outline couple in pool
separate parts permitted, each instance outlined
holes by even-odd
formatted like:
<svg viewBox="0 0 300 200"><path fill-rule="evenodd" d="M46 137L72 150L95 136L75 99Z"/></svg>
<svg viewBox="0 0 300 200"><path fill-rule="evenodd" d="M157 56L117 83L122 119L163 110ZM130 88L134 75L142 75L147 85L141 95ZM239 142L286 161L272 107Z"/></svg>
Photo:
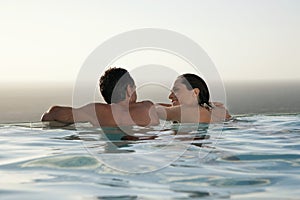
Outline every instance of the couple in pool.
<svg viewBox="0 0 300 200"><path fill-rule="evenodd" d="M198 76L194 74L184 74L178 77L175 81L169 98L173 104L154 104L150 101L136 102L137 98L135 83L128 71L122 68L109 68L100 79L100 91L107 104L101 103L91 103L79 108L56 106L51 107L41 118L42 121L57 121L65 123L84 122L89 122L94 126L120 126L137 125L141 126L158 125L160 119L174 121L182 123L206 123L226 121L231 117L225 107L220 103L213 103L209 101L209 91L205 82Z"/></svg>

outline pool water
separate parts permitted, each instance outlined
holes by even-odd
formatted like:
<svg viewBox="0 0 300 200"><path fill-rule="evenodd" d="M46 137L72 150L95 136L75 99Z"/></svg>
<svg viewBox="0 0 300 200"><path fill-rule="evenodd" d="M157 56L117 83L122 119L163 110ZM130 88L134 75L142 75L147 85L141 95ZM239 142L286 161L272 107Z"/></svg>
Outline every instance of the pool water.
<svg viewBox="0 0 300 200"><path fill-rule="evenodd" d="M52 127L48 124L39 122L12 123L0 124L0 199L114 199L299 199L300 195L300 114L287 114L285 115L256 115L236 116L235 119L220 126L199 125L195 129L194 125L165 123L163 126L146 128L136 127L126 127L121 130L114 128L94 128L85 123L66 127ZM125 130L134 134L129 137L121 132Z"/></svg>

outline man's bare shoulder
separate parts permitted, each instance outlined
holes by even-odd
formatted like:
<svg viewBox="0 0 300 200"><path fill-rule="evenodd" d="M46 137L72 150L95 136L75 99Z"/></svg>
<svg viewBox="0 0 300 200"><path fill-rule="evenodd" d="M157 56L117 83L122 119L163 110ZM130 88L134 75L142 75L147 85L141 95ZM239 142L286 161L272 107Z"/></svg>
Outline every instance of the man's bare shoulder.
<svg viewBox="0 0 300 200"><path fill-rule="evenodd" d="M92 109L102 108L103 109L105 107L109 106L108 104L100 103L89 103L85 105L77 109L77 110L84 111L90 111Z"/></svg>
<svg viewBox="0 0 300 200"><path fill-rule="evenodd" d="M149 100L144 100L146 101L137 102L140 104L144 106L152 106L155 104L153 102Z"/></svg>
<svg viewBox="0 0 300 200"><path fill-rule="evenodd" d="M111 106L110 104L102 103L92 103L89 105L91 109L96 110L97 113L100 114L108 114L106 113L111 111Z"/></svg>
<svg viewBox="0 0 300 200"><path fill-rule="evenodd" d="M107 107L111 107L111 105L110 104L102 103L92 103L89 105L96 107L101 107L102 108Z"/></svg>
<svg viewBox="0 0 300 200"><path fill-rule="evenodd" d="M155 104L153 102L146 100L147 101L142 101L134 103L132 107L133 108L138 109L136 110L148 112L151 109L155 109Z"/></svg>

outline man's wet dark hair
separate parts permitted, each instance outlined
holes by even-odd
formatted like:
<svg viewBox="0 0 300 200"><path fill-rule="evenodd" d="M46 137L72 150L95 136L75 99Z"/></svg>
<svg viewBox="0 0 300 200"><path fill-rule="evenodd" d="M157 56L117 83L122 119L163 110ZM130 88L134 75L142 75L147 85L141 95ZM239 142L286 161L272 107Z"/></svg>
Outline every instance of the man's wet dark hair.
<svg viewBox="0 0 300 200"><path fill-rule="evenodd" d="M200 106L208 108L212 106L210 105L209 101L210 97L209 91L207 85L203 79L196 75L187 73L180 76L178 77L182 79L182 82L185 86L186 84L187 89L190 90L197 88L201 91L200 92L198 96L198 103Z"/></svg>
<svg viewBox="0 0 300 200"><path fill-rule="evenodd" d="M117 103L123 100L125 100L126 96L126 90L128 85L129 85L133 87L135 85L134 81L126 69L120 68L115 68L115 67L107 70L104 74L100 79L100 91L105 101L109 104L113 103Z"/></svg>

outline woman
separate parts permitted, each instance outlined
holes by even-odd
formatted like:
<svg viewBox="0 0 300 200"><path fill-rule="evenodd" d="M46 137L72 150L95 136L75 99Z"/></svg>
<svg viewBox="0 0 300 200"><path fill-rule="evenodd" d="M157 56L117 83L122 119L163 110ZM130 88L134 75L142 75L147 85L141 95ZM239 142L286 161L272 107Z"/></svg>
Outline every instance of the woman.
<svg viewBox="0 0 300 200"><path fill-rule="evenodd" d="M194 74L184 74L179 76L174 83L171 93L168 98L172 101L172 105L162 104L156 106L158 116L162 119L173 121L177 121L183 123L202 123L221 122L232 118L222 103L212 103L208 101L210 97L208 88L204 80L198 76Z"/></svg>

